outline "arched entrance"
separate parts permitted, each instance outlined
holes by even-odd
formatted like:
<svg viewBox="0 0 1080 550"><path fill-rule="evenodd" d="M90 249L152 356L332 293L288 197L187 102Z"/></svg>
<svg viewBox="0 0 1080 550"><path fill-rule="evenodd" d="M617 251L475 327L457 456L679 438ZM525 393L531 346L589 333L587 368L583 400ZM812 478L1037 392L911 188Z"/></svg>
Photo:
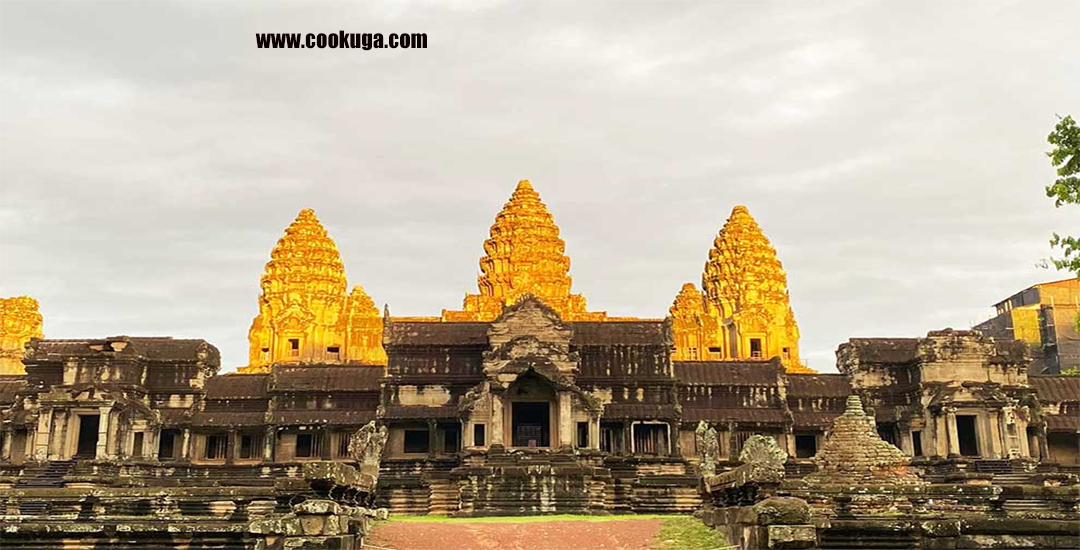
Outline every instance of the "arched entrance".
<svg viewBox="0 0 1080 550"><path fill-rule="evenodd" d="M550 382L530 370L521 376L508 388L507 395L510 406L506 408L509 417L505 424L510 428L506 439L512 447L533 448L549 448L558 440L557 425L557 400L556 393Z"/></svg>

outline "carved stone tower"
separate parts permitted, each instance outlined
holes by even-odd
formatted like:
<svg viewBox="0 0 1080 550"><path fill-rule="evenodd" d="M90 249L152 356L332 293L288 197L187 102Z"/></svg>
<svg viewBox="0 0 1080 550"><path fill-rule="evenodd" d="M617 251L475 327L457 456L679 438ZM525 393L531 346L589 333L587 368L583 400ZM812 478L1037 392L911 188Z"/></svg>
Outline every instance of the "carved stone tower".
<svg viewBox="0 0 1080 550"><path fill-rule="evenodd" d="M39 312L39 304L35 299L25 296L7 298L0 298L0 374L11 374L18 375L27 373L22 362L25 344L32 338L42 338L42 316Z"/></svg>
<svg viewBox="0 0 1080 550"><path fill-rule="evenodd" d="M779 356L789 372L815 372L800 364L798 348L799 332L789 300L785 273L775 251L746 207L737 205L715 239L702 275L703 295L691 285L684 286L670 311L675 322L676 360L711 359L767 359ZM701 296L701 307L696 305L697 296Z"/></svg>
<svg viewBox="0 0 1080 550"><path fill-rule="evenodd" d="M581 294L571 294L570 260L565 254L565 245L552 216L528 180L521 180L510 198L499 213L490 229L490 238L484 242L485 256L480 259L481 274L478 278L479 294L466 294L462 311L443 311L443 321L489 321L499 316L505 306L512 304L525 295L533 295L558 312L563 319L569 321L584 321L603 320L607 316L602 312L587 312L585 299Z"/></svg>
<svg viewBox="0 0 1080 550"><path fill-rule="evenodd" d="M381 346L382 321L372 299L358 285L347 295L347 280L338 249L311 209L301 211L274 248L261 280L262 292L259 301L259 314L253 321L249 334L249 365L238 370L244 373L265 372L270 365L278 363L350 363L385 364L386 356Z"/></svg>

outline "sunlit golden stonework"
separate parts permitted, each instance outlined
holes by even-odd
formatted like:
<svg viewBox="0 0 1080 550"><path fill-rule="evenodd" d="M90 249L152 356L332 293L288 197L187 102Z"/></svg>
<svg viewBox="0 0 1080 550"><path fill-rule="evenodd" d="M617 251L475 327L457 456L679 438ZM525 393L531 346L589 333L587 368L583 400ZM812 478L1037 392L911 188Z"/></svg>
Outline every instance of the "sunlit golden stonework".
<svg viewBox="0 0 1080 550"><path fill-rule="evenodd" d="M481 274L478 278L479 294L466 294L462 311L443 311L442 320L447 321L490 321L499 316L505 306L513 304L524 295L534 295L555 310L565 321L597 321L606 319L605 312L587 312L585 296L571 293L570 260L565 254L565 246L552 216L528 180L521 180L490 228L490 238L484 242L485 255L480 261Z"/></svg>
<svg viewBox="0 0 1080 550"><path fill-rule="evenodd" d="M348 286L343 263L335 243L310 208L301 211L274 248L261 280L262 292L259 301L259 312L249 331L249 365L238 370L245 373L265 372L269 365L280 363L352 363L385 364L386 355L382 348L382 319L372 299L358 285L346 294Z"/></svg>
<svg viewBox="0 0 1080 550"><path fill-rule="evenodd" d="M798 350L799 331L790 305L785 274L775 251L745 206L736 206L715 240L702 276L703 294L690 283L683 286L670 311L676 345L674 360L724 360L780 357L789 373L815 373L800 362Z"/></svg>
<svg viewBox="0 0 1080 550"><path fill-rule="evenodd" d="M39 304L35 299L25 296L8 298L0 298L0 374L11 374L16 375L25 374L25 368L22 362L25 344L32 338L43 338L42 328L43 322L42 316L39 312Z"/></svg>

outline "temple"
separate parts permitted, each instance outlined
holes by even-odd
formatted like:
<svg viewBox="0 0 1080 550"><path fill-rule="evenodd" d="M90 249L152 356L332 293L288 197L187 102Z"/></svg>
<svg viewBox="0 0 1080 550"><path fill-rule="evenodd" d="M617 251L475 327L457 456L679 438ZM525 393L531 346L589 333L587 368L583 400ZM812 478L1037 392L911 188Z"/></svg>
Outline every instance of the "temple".
<svg viewBox="0 0 1080 550"><path fill-rule="evenodd" d="M3 366L0 387L0 518L17 526L2 536L41 546L83 536L79 519L103 526L85 544L188 548L195 536L229 547L269 548L289 537L307 537L289 547L355 548L376 511L468 516L561 513L688 513L704 509L706 519L745 539L743 548L811 548L810 540L843 539L849 515L906 511L909 531L930 494L951 513L987 509L1007 517L1013 507L1059 523L1076 520L1080 457L1080 377L1031 375L1031 343L967 330L936 330L917 338L851 338L837 349L837 374L817 374L799 361L799 333L789 299L786 275L775 250L745 207L736 206L712 243L699 288L686 283L665 318L614 318L587 308L584 297L571 291L570 262L553 217L529 181L521 181L497 217L483 246L477 294L467 294L462 308L427 317L382 316L362 287L349 288L339 249L311 210L302 210L274 247L260 281L258 312L249 330L250 360L235 373L222 373L218 350L206 340L159 337L44 339L36 302L26 297L3 301ZM739 524L769 515L735 510L752 505L786 506L799 500L791 525ZM301 520L326 527L310 533L289 526ZM798 538L798 546L783 546L782 537Z"/></svg>
<svg viewBox="0 0 1080 550"><path fill-rule="evenodd" d="M799 331L789 301L786 276L775 250L745 206L736 206L715 240L701 278L704 294L691 283L685 283L669 311L675 327L675 359L687 361L706 360L748 360L778 357L790 373L815 373L800 362L798 349Z"/></svg>
<svg viewBox="0 0 1080 550"><path fill-rule="evenodd" d="M244 373L266 372L270 364L337 364L352 363L385 364L386 357L381 345L382 321L377 307L361 286L356 286L349 292L343 263L336 245L311 209L301 211L274 248L260 281L259 311L249 330L249 364L238 371Z"/></svg>

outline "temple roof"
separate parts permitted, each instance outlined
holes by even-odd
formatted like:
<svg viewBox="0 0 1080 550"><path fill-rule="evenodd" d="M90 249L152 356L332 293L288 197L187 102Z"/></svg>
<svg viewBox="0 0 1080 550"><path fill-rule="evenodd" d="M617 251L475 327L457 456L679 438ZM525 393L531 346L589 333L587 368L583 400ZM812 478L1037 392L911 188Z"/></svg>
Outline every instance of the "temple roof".
<svg viewBox="0 0 1080 550"><path fill-rule="evenodd" d="M317 294L340 296L346 292L347 284L344 266L336 245L311 209L303 209L288 227L271 252L271 259L266 265L261 281L263 299L290 291L300 291L302 296Z"/></svg>
<svg viewBox="0 0 1080 550"><path fill-rule="evenodd" d="M784 367L778 358L763 361L674 361L674 370L676 378L684 385L697 386L777 386L779 373L784 371Z"/></svg>
<svg viewBox="0 0 1080 550"><path fill-rule="evenodd" d="M59 361L69 357L95 356L102 353L111 353L118 357L139 358L152 361L203 361L209 366L215 368L219 367L220 357L217 348L201 339L176 339L169 337L140 337L117 336L99 339L52 339L40 340L33 344L34 352L32 359L28 359L26 363L34 363L42 361Z"/></svg>
<svg viewBox="0 0 1080 550"><path fill-rule="evenodd" d="M726 314L759 304L788 304L788 296L786 275L775 250L745 206L739 205L734 207L730 216L715 238L702 278L702 288L706 297Z"/></svg>

